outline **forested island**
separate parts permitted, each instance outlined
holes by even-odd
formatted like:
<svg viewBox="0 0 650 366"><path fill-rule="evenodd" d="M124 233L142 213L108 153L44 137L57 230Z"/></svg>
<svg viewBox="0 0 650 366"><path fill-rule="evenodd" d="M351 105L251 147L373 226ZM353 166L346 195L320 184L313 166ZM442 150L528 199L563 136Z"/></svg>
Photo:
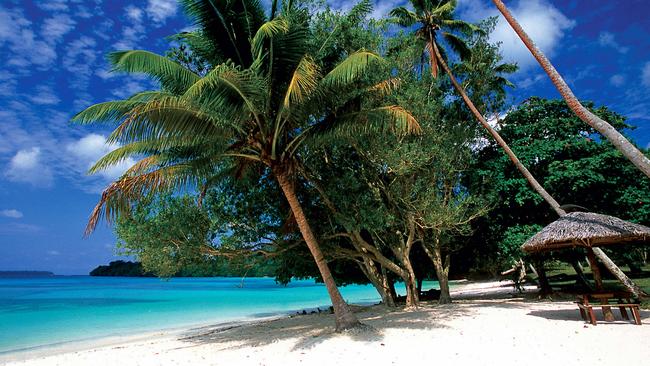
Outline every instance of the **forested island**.
<svg viewBox="0 0 650 366"><path fill-rule="evenodd" d="M199 263L192 265L188 265L167 277L262 277L274 275L274 269L269 265L261 265L253 267L249 266L235 265L222 261L211 261L203 263ZM154 273L145 270L140 262L118 260L110 262L108 265L101 265L92 270L88 275L92 276L125 277L156 277Z"/></svg>

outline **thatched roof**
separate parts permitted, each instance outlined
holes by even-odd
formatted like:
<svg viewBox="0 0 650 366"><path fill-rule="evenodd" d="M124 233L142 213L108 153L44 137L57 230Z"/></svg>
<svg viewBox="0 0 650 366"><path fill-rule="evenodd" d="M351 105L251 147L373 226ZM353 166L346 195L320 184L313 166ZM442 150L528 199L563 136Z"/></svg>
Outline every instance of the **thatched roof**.
<svg viewBox="0 0 650 366"><path fill-rule="evenodd" d="M538 252L570 247L587 247L598 246L628 242L635 242L650 241L650 228L642 225L636 224L611 216L585 212L571 212L561 217L541 230L522 245L521 249L528 253Z"/></svg>

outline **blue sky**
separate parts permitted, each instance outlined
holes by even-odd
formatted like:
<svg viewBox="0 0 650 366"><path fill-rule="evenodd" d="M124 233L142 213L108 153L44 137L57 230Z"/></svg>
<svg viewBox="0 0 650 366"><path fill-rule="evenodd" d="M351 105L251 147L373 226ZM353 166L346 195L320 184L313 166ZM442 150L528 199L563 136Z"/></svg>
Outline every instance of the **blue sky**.
<svg viewBox="0 0 650 366"><path fill-rule="evenodd" d="M123 97L153 87L148 80L111 74L104 57L109 51L125 49L145 49L162 54L169 46L165 38L190 26L174 0L143 0L127 1L73 0L23 1L3 0L0 4L0 270L36 269L51 270L60 274L84 274L96 266L114 259L115 238L108 227L102 226L88 239L81 238L85 222L103 187L122 172L130 162L97 176L88 177L85 172L96 159L116 147L104 143L111 126L79 126L68 123L71 116L90 104ZM594 0L512 0L507 3L532 37L551 59L578 96L608 106L629 118L629 122L639 128L629 133L640 146L647 147L650 142L650 18L650 2L643 0L604 1ZM520 63L521 69L512 79L517 86L510 97L513 104L531 95L554 98L559 96L541 70L504 21L500 21L493 36L494 40L501 42L506 59ZM489 0L460 0L459 13L462 18L472 21L497 14ZM379 1L373 15L381 16L404 1ZM328 1L333 8L344 9L350 6L349 1Z"/></svg>

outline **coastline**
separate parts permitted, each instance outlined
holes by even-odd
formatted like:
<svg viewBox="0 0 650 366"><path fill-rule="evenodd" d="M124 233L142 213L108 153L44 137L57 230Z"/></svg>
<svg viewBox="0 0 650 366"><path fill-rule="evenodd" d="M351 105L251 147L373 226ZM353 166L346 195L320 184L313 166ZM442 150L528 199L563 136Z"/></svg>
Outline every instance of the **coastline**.
<svg viewBox="0 0 650 366"><path fill-rule="evenodd" d="M29 366L46 365L155 365L298 364L314 365L355 362L390 364L400 361L420 362L434 352L437 361L460 362L501 365L519 364L525 360L530 364L545 364L550 361L566 364L571 361L604 364L631 362L641 364L650 357L650 342L649 311L642 311L643 327L620 321L594 326L584 324L580 319L575 305L569 301L545 302L521 299L507 282L467 282L452 288L455 303L448 305L426 304L414 311L387 309L381 306L355 306L355 310L369 329L339 334L333 333L333 317L329 314L291 316L287 314L268 318L191 327L124 337L106 338L18 354L0 355L0 364ZM599 347L606 338L608 347Z"/></svg>

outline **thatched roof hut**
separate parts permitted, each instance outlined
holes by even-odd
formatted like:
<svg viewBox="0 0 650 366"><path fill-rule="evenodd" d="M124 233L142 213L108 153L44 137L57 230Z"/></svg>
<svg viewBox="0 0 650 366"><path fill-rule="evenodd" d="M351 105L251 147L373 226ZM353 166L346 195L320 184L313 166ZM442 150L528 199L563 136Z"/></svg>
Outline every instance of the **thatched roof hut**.
<svg viewBox="0 0 650 366"><path fill-rule="evenodd" d="M524 243L521 248L524 252L532 253L570 247L591 247L615 244L625 242L637 242L650 241L650 228L645 226L633 223L611 216L586 212L571 212L548 225Z"/></svg>

